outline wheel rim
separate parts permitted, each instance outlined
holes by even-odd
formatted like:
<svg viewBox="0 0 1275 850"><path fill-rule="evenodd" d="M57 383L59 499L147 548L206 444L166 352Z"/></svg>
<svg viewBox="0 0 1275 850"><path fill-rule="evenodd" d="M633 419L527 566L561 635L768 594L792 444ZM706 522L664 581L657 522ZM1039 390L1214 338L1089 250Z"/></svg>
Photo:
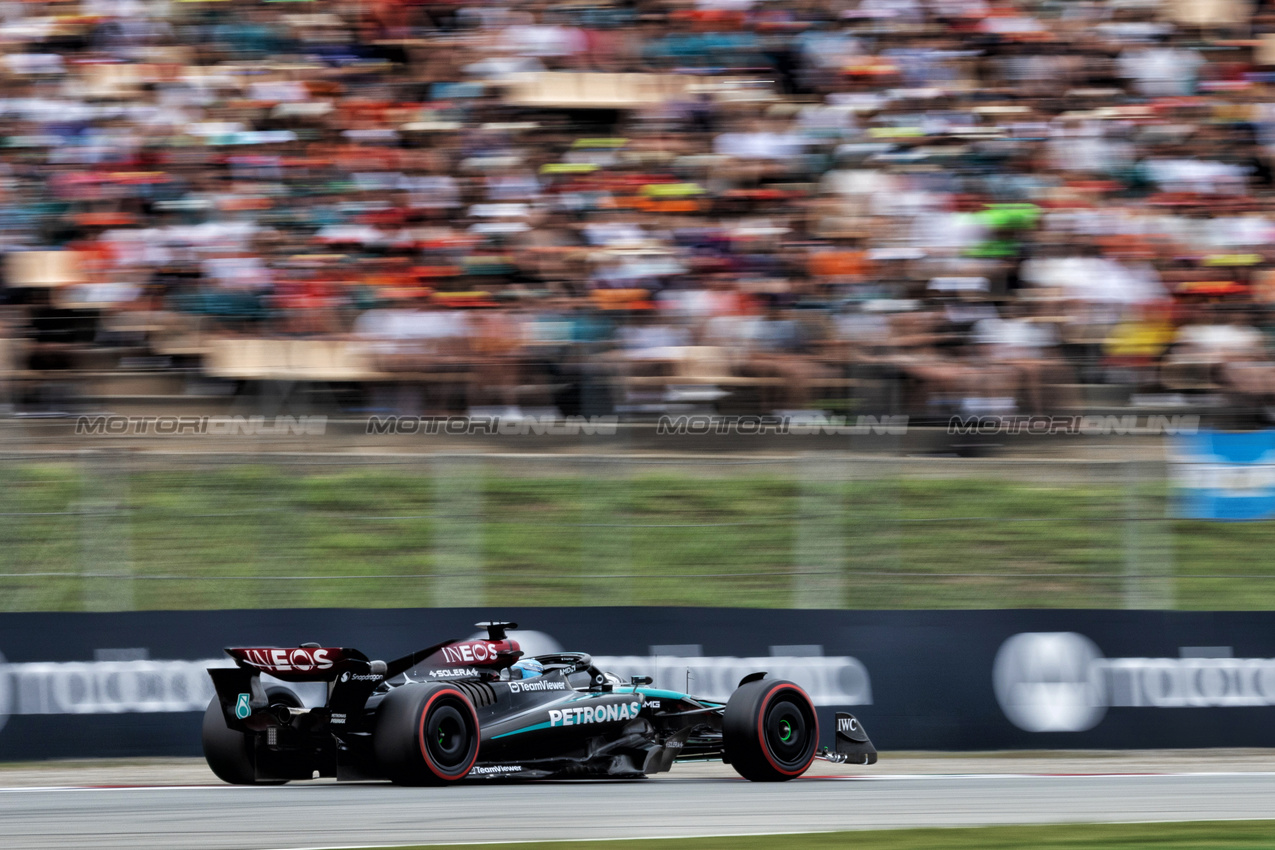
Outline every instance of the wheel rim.
<svg viewBox="0 0 1275 850"><path fill-rule="evenodd" d="M441 769L455 769L465 764L470 754L470 743L467 725L464 715L453 705L441 705L432 712L427 722L424 738L431 758Z"/></svg>
<svg viewBox="0 0 1275 850"><path fill-rule="evenodd" d="M787 699L781 699L774 702L766 711L764 722L765 739L767 746L776 762L787 768L799 767L807 760L812 742L812 734L813 724L801 707Z"/></svg>

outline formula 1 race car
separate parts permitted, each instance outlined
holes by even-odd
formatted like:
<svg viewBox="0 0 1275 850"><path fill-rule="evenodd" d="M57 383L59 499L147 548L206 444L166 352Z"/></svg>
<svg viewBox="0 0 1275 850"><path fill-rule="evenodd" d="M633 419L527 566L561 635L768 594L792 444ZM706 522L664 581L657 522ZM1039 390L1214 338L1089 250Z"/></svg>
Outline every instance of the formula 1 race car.
<svg viewBox="0 0 1275 850"><path fill-rule="evenodd" d="M470 777L537 778L635 778L668 770L675 761L721 759L750 781L783 781L803 775L816 758L838 763L875 764L878 755L856 717L838 713L834 750L818 749L819 725L812 702L800 686L755 672L744 678L725 704L651 686L650 677L621 678L597 669L586 653L562 652L525 659L518 643L505 635L516 623L478 623L489 634L486 640L446 641L390 662L370 660L358 650L306 644L293 648L227 648L237 666L209 669L216 691L203 719L202 740L206 760L217 777L234 784L272 784L324 776L345 780L386 778L404 785L444 785ZM283 682L327 682L327 701L322 707L307 707ZM533 678L516 678L530 668ZM264 685L262 673L276 680Z"/></svg>

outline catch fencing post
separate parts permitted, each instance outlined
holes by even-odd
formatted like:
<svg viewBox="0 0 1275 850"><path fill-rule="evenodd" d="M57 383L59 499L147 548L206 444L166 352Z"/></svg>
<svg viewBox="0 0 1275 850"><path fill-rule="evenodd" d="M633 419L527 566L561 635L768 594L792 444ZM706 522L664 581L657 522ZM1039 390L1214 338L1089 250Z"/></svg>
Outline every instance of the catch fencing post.
<svg viewBox="0 0 1275 850"><path fill-rule="evenodd" d="M631 462L625 457L609 455L584 459L585 474L581 478L580 543L581 603L587 605L618 605L633 604L633 532L631 520Z"/></svg>
<svg viewBox="0 0 1275 850"><path fill-rule="evenodd" d="M431 457L430 467L434 490L434 524L431 539L433 571L436 575L433 584L434 605L441 607L476 607L484 605L483 550L483 493L485 465L481 457L460 455L438 454Z"/></svg>
<svg viewBox="0 0 1275 850"><path fill-rule="evenodd" d="M810 452L802 454L796 464L798 492L796 504L797 514L793 540L794 549L792 605L797 608L838 608L843 606L845 594L844 579L846 549L843 531L845 466L847 462L838 452Z"/></svg>
<svg viewBox="0 0 1275 850"><path fill-rule="evenodd" d="M79 454L80 462L81 497L78 504L80 519L82 590L82 606L85 611L133 611L135 604L131 542L131 523L129 475L130 471L126 454L118 451L82 449Z"/></svg>
<svg viewBox="0 0 1275 850"><path fill-rule="evenodd" d="M1140 492L1156 479L1148 474L1149 461L1129 460L1124 462L1125 510L1123 605L1124 609L1167 609L1173 607L1173 568L1171 524L1162 511L1158 517L1147 509L1145 493ZM1159 480L1164 480L1168 470L1163 470Z"/></svg>

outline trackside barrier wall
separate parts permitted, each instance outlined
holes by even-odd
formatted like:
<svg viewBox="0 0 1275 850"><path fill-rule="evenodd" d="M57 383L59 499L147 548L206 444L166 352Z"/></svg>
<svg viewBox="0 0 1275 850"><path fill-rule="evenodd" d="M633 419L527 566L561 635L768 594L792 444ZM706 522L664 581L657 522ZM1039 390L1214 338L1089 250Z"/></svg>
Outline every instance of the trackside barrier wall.
<svg viewBox="0 0 1275 850"><path fill-rule="evenodd" d="M624 675L653 674L658 686L724 699L742 676L757 669L800 682L818 704L824 743L831 743L832 713L846 707L860 717L881 751L911 749L1275 747L1275 612L1181 612L1062 610L931 611L823 611L628 607L511 609L315 609L170 612L0 614L0 760L120 756L199 755L199 717L212 693L205 667L227 662L220 649L228 645L294 645L307 642L358 647L374 658L389 659L442 639L469 637L477 620L512 619L528 627L515 635L531 653L567 649L589 651L602 666ZM320 692L302 691L305 701L321 701Z"/></svg>

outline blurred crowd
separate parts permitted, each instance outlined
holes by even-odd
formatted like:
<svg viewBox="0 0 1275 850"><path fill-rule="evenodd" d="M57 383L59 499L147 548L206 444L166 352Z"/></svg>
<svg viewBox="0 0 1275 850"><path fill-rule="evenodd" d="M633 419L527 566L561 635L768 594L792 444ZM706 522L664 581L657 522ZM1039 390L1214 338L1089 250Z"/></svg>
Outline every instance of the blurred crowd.
<svg viewBox="0 0 1275 850"><path fill-rule="evenodd" d="M340 403L412 413L500 408L636 414L674 409L995 414L1056 412L1126 404L1210 405L1262 412L1275 406L1275 8L1230 0L559 0L297 2L125 0L17 1L0 2L0 250L6 252L0 333L0 403L19 412L62 386L114 371L174 371L246 383L291 375L261 343L319 339L333 344L301 376L341 386Z"/></svg>

